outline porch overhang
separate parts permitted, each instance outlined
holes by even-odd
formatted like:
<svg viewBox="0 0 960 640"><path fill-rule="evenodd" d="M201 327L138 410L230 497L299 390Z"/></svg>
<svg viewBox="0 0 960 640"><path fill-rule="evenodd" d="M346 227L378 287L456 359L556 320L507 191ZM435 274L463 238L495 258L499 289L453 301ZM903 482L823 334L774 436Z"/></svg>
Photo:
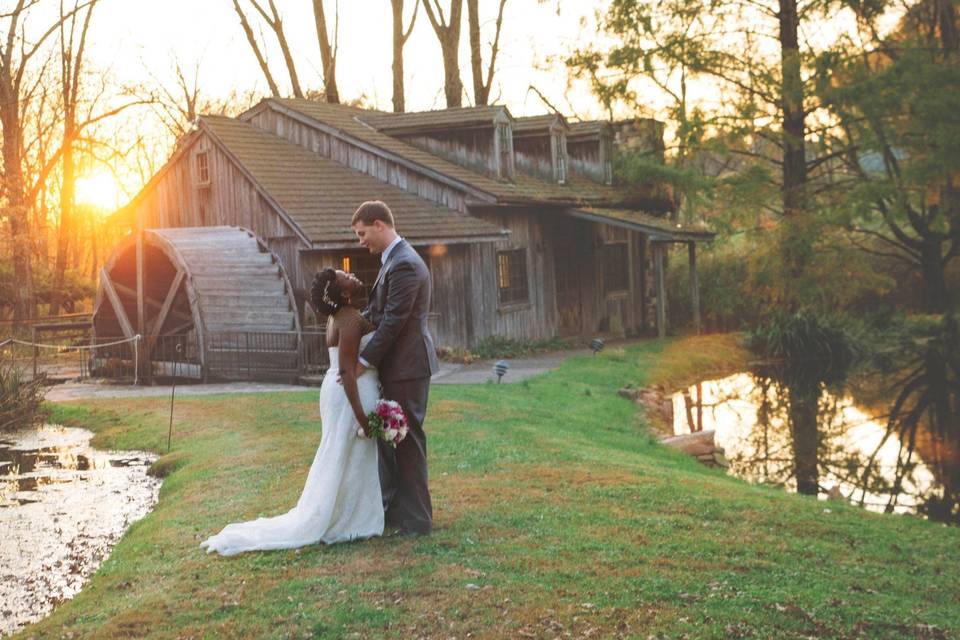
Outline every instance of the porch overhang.
<svg viewBox="0 0 960 640"><path fill-rule="evenodd" d="M564 210L571 216L582 219L640 232L648 236L651 242L708 242L714 239L715 233L705 229L681 224L638 211L624 209L580 207Z"/></svg>
<svg viewBox="0 0 960 640"><path fill-rule="evenodd" d="M454 245L461 244L486 243L496 242L505 239L509 234L509 230L503 230L501 233L475 236L443 237L419 237L401 234L412 246ZM311 250L333 250L358 249L358 244L356 238L348 240L314 241Z"/></svg>

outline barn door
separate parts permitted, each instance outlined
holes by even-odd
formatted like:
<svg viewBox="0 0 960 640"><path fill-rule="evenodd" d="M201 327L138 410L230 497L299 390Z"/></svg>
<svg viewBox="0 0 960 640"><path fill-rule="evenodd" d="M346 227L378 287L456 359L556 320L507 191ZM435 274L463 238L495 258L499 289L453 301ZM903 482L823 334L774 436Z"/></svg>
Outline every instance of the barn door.
<svg viewBox="0 0 960 640"><path fill-rule="evenodd" d="M558 329L561 336L572 336L582 334L582 299L580 283L583 259L583 251L581 245L584 235L577 233L575 225L559 229L554 250L554 261L558 318Z"/></svg>

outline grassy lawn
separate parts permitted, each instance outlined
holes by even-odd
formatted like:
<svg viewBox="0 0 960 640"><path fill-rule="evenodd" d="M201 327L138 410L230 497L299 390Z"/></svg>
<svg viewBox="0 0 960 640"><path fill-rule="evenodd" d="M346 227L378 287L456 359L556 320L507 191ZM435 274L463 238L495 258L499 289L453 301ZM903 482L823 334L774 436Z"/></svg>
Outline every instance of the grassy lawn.
<svg viewBox="0 0 960 640"><path fill-rule="evenodd" d="M283 512L295 503L320 437L316 392L199 397L177 400L170 468L157 508L130 530L82 593L21 634L26 637L552 638L556 637L723 638L956 637L960 630L960 530L907 517L885 516L743 483L656 444L635 406L615 393L622 384L677 383L703 373L737 366L746 356L726 336L655 342L573 359L554 373L517 385L434 386L427 422L436 531L430 538L401 541L380 539L331 547L249 554L229 559L205 555L197 544L228 522ZM99 447L165 450L169 398L94 401L54 406L53 420L95 430Z"/></svg>

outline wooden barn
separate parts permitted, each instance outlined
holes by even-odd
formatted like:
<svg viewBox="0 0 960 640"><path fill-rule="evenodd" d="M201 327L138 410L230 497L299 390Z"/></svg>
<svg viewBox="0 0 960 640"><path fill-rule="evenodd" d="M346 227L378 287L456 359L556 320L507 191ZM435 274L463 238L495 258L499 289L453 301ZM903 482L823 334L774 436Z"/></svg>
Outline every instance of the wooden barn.
<svg viewBox="0 0 960 640"><path fill-rule="evenodd" d="M234 226L251 231L282 268L294 292L295 326L311 326L315 321L305 293L315 272L326 265L346 268L371 285L379 268L379 258L360 250L348 223L354 210L363 200L382 199L394 210L398 230L427 260L434 286L431 326L438 346L470 346L489 336L534 339L604 333L623 335L666 329L663 263L666 243L687 243L691 262L695 260L695 244L713 237L705 230L684 228L668 219L674 203L670 190L657 184L630 190L614 183L613 157L627 148L662 154L662 129L656 121L569 122L560 114L515 119L504 106L490 106L397 114L299 99L267 99L238 117L201 116L170 159L126 208L139 231ZM241 318L245 301L240 297L232 307Z"/></svg>

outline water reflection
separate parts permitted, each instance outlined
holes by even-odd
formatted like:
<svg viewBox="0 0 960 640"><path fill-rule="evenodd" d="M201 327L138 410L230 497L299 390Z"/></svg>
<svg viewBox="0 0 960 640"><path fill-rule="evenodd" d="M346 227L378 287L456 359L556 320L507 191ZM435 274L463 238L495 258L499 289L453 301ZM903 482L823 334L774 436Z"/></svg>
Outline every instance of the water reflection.
<svg viewBox="0 0 960 640"><path fill-rule="evenodd" d="M674 433L681 434L714 429L716 444L724 449L730 464L730 472L753 482L773 483L804 494L845 499L875 511L917 513L939 521L960 523L960 369L955 332L946 332L897 362L897 366L849 377L766 369L699 383L673 396Z"/></svg>
<svg viewBox="0 0 960 640"><path fill-rule="evenodd" d="M40 429L5 435L0 442L0 570L0 613L0 636L48 614L56 604L75 595L130 524L148 513L158 498L159 481L147 476L146 471L155 456L140 453L97 451L88 445L93 434L84 430L45 426Z"/></svg>

